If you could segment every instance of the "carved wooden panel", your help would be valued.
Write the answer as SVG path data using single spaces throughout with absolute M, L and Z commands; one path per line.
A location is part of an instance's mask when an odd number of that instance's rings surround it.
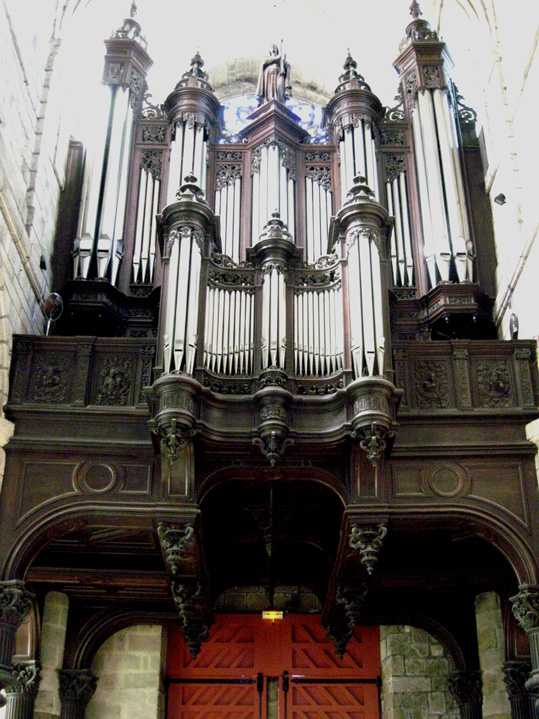
M 454 501 L 463 500 L 467 503 L 471 500 L 478 501 L 494 509 L 503 511 L 522 524 L 528 526 L 529 521 L 526 502 L 525 479 L 526 466 L 521 462 L 499 459 L 487 464 L 476 460 L 456 461 L 440 459 L 430 462 L 410 461 L 394 462 L 391 468 L 393 496 L 398 499 L 407 500 L 412 498 L 427 501 Z

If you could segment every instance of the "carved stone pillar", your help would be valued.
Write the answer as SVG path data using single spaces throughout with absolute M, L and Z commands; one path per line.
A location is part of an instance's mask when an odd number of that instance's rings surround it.
M 90 670 L 84 669 L 78 670 L 63 669 L 58 670 L 59 680 L 59 693 L 62 707 L 61 712 L 61 719 L 84 719 L 85 711 L 88 704 L 95 691 L 98 679 Z
M 503 664 L 504 680 L 511 708 L 511 715 L 512 719 L 535 719 L 536 714 L 533 705 L 534 703 L 526 689 L 526 681 L 531 670 L 531 666 L 529 662 L 517 661 L 508 661 Z
M 513 613 L 520 625 L 528 635 L 530 644 L 531 662 L 532 670 L 528 679 L 525 684 L 529 692 L 534 698 L 536 704 L 539 699 L 539 587 L 535 585 L 522 585 L 518 594 L 510 598 L 513 604 Z
M 12 666 L 11 675 L 5 682 L 6 698 L 6 706 L 5 719 L 32 719 L 34 707 L 35 698 L 37 694 L 40 678 L 40 667 L 39 663 L 34 662 L 27 664 L 20 663 Z
M 18 580 L 11 580 L 0 583 L 0 672 L 5 671 L 10 675 L 15 635 L 17 629 L 31 609 L 34 595 L 25 588 L 25 583 Z
M 458 671 L 448 677 L 448 689 L 451 695 L 455 700 L 459 708 L 461 719 L 481 719 L 482 715 L 482 684 L 480 671 Z

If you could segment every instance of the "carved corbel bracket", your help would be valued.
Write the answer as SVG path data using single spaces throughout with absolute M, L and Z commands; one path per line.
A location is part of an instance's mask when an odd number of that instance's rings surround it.
M 184 449 L 196 430 L 197 398 L 202 389 L 201 385 L 193 378 L 187 375 L 177 374 L 167 374 L 158 379 L 149 391 L 147 397 L 152 418 L 149 422 L 149 427 L 152 433 L 160 438 L 161 452 L 171 462 L 176 461 L 182 449 Z
M 293 444 L 293 439 L 289 437 L 288 406 L 291 399 L 291 393 L 286 389 L 287 381 L 287 374 L 281 370 L 273 369 L 263 373 L 259 379 L 260 388 L 255 396 L 258 407 L 258 437 L 253 439 L 253 445 L 258 447 L 273 467 L 287 448 Z
M 338 586 L 335 597 L 336 603 L 342 606 L 344 616 L 331 622 L 328 627 L 327 634 L 328 639 L 334 643 L 336 654 L 342 659 L 346 650 L 347 645 L 353 634 L 355 625 L 359 625 L 361 609 L 366 599 L 368 591 L 368 585 L 363 585 L 359 587 L 348 587 Z
M 208 637 L 210 628 L 213 622 L 213 618 L 207 610 L 207 603 L 204 598 L 203 585 L 193 582 L 189 583 L 173 582 L 171 586 L 173 596 L 178 610 L 183 636 L 189 647 L 190 652 L 194 658 L 199 654 L 202 644 Z
M 161 546 L 167 566 L 173 576 L 177 576 L 182 565 L 193 551 L 195 543 L 195 532 L 193 524 L 179 525 L 163 522 L 159 522 L 157 531 Z
M 372 575 L 375 566 L 378 561 L 378 555 L 383 545 L 384 540 L 388 530 L 384 524 L 380 524 L 376 527 L 354 525 L 350 531 L 349 546 L 353 549 L 359 551 L 362 563 L 366 568 L 368 574 Z
M 358 439 L 361 449 L 365 451 L 370 462 L 376 466 L 391 447 L 392 441 L 396 435 L 397 425 L 395 420 L 397 409 L 401 394 L 392 383 L 382 377 L 361 377 L 346 388 L 352 400 L 352 425 L 351 436 Z

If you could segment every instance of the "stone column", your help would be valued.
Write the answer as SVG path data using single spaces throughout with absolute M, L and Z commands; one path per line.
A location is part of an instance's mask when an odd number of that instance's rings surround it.
M 30 663 L 22 663 L 13 665 L 10 678 L 5 680 L 6 704 L 5 719 L 32 719 L 35 699 L 38 689 L 40 678 L 40 665 L 36 662 Z
M 535 717 L 533 703 L 534 703 L 527 692 L 525 684 L 531 670 L 531 666 L 529 662 L 517 661 L 508 661 L 503 664 L 504 680 L 511 708 L 511 715 L 512 719 L 531 719 Z
M 528 635 L 530 644 L 531 664 L 532 670 L 528 679 L 525 684 L 526 688 L 534 700 L 533 704 L 537 704 L 539 700 L 539 587 L 535 585 L 522 585 L 518 594 L 510 598 L 513 605 L 513 613 L 520 625 Z
M 14 580 L 0 582 L 0 673 L 7 672 L 8 678 L 11 673 L 11 665 L 14 648 L 15 635 L 16 631 L 31 609 L 34 595 L 26 589 L 24 581 Z
M 96 688 L 98 679 L 90 670 L 86 669 L 75 670 L 71 669 L 58 669 L 59 683 L 59 693 L 62 707 L 61 712 L 61 719 L 84 719 L 86 708 Z
M 58 679 L 57 670 L 63 666 L 65 639 L 68 614 L 68 596 L 62 593 L 53 591 L 46 594 L 41 628 L 40 651 L 40 656 L 42 668 L 39 690 L 35 703 L 34 719 L 55 719 L 60 716 L 61 710 L 60 701 L 58 693 Z
M 455 700 L 459 708 L 461 719 L 482 719 L 482 692 L 481 671 L 458 671 L 448 677 L 448 690 Z
M 483 719 L 510 719 L 511 711 L 504 683 L 502 668 L 505 657 L 505 648 L 504 633 L 499 596 L 493 592 L 487 592 L 477 596 L 475 602 L 475 609 L 479 658 L 482 675 L 483 705 L 482 711 Z

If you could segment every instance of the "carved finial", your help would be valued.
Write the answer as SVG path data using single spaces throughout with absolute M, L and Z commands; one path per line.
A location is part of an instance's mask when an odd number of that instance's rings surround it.
M 130 17 L 134 19 L 137 14 L 137 10 L 138 10 L 135 0 L 132 0 L 131 4 L 130 13 Z
M 417 0 L 413 0 L 412 4 L 410 6 L 410 14 L 414 19 L 418 19 L 422 14 L 419 4 Z
M 190 63 L 190 69 L 182 75 L 182 79 L 177 83 L 176 88 L 190 86 L 202 87 L 211 90 L 211 86 L 208 81 L 209 77 L 207 73 L 203 70 L 204 62 L 198 48 Z
M 357 89 L 372 90 L 366 82 L 364 78 L 357 70 L 357 63 L 350 53 L 349 47 L 347 51 L 347 56 L 343 64 L 344 72 L 339 77 L 339 84 L 335 92 L 346 90 L 352 88 Z

